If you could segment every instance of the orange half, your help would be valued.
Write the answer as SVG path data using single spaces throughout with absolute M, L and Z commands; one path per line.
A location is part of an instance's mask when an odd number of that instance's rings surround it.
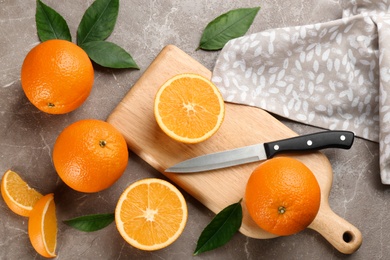
M 118 231 L 125 240 L 131 245 L 139 249 L 150 251 L 161 249 L 166 247 L 176 241 L 183 231 L 186 224 L 188 215 L 186 202 L 183 196 L 175 186 L 168 182 L 160 179 L 152 178 L 148 178 L 136 182 L 130 185 L 121 195 L 116 207 L 115 214 L 115 219 Z
M 169 136 L 177 141 L 185 143 L 198 143 L 206 140 L 216 133 L 222 124 L 225 113 L 225 109 L 223 97 L 217 87 L 209 80 L 200 75 L 187 73 L 177 75 L 170 79 L 160 87 L 155 97 L 154 112 L 156 120 L 161 129 Z

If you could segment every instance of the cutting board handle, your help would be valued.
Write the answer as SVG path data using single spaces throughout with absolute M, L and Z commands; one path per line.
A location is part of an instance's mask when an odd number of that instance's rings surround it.
M 334 213 L 328 205 L 321 205 L 322 209 L 318 213 L 314 221 L 308 227 L 318 232 L 329 242 L 338 250 L 342 253 L 347 254 L 351 254 L 358 250 L 362 242 L 362 237 L 361 233 L 358 229 L 341 217 Z

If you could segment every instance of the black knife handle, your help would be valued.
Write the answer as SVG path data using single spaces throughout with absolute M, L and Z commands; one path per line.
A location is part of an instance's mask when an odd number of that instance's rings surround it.
M 350 149 L 353 143 L 354 139 L 354 133 L 349 131 L 323 131 L 321 132 L 299 136 L 281 140 L 265 143 L 264 144 L 265 152 L 268 159 L 274 157 L 277 153 L 300 151 L 307 151 L 318 150 L 328 148 L 333 148 Z

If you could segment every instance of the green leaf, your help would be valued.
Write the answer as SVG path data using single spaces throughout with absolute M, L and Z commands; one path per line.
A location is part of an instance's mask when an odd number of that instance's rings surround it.
M 198 240 L 194 255 L 197 255 L 203 252 L 211 250 L 221 246 L 227 243 L 237 231 L 240 227 L 242 222 L 242 212 L 241 199 L 240 201 L 231 205 L 227 207 L 217 214 L 214 218 L 206 227 L 201 234 Z
M 222 49 L 225 44 L 230 40 L 244 35 L 248 30 L 261 7 L 256 7 L 254 8 L 241 8 L 232 10 L 219 16 L 209 23 L 206 27 L 202 35 L 198 49 L 209 50 L 218 50 Z
M 107 214 L 95 214 L 83 216 L 63 221 L 66 224 L 72 227 L 81 231 L 87 232 L 91 232 L 99 230 L 109 225 L 110 224 L 114 221 L 115 217 L 114 213 L 109 213 Z
M 110 36 L 115 26 L 116 20 L 118 15 L 119 5 L 119 0 L 96 0 L 86 11 L 83 16 L 81 21 L 78 27 L 77 34 L 77 44 L 80 45 L 88 42 L 95 41 L 102 41 Z
M 129 53 L 128 53 L 123 49 L 117 45 L 113 43 L 105 41 L 94 41 L 92 42 L 88 42 L 81 45 L 80 46 L 88 55 L 94 62 L 104 67 L 115 68 L 130 68 L 139 69 L 139 68 Z
M 65 40 L 72 41 L 70 31 L 68 26 L 64 18 L 52 8 L 46 5 L 39 0 L 37 0 L 36 10 L 36 14 L 35 16 L 37 31 L 39 39 L 43 42 L 47 40 L 54 39 L 61 39 Z

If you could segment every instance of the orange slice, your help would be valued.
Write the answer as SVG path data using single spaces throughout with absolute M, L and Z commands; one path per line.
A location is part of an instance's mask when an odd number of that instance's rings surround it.
M 56 256 L 55 252 L 56 248 L 57 240 L 57 222 L 55 205 L 54 200 L 54 195 L 51 193 L 42 197 L 35 205 L 30 215 L 28 223 L 28 232 L 31 243 L 35 250 L 41 255 L 48 258 L 52 258 Z
M 35 204 L 42 196 L 39 192 L 33 189 L 15 172 L 11 170 L 4 173 L 1 183 L 1 193 L 4 200 L 8 207 L 15 213 L 19 215 L 28 217 Z
M 221 94 L 216 86 L 209 80 L 199 75 L 195 74 L 186 73 L 177 75 L 170 79 L 160 87 L 155 97 L 154 112 L 156 120 L 161 129 L 169 136 L 177 141 L 185 143 L 198 143 L 204 141 L 217 132 L 223 121 L 225 113 L 224 101 Z
M 148 178 L 136 182 L 130 185 L 121 195 L 116 207 L 115 214 L 116 225 L 119 232 L 126 241 L 131 245 L 139 249 L 150 251 L 161 249 L 166 247 L 174 242 L 181 234 L 186 224 L 188 215 L 186 202 L 182 194 L 175 186 L 164 180 L 153 178 Z

